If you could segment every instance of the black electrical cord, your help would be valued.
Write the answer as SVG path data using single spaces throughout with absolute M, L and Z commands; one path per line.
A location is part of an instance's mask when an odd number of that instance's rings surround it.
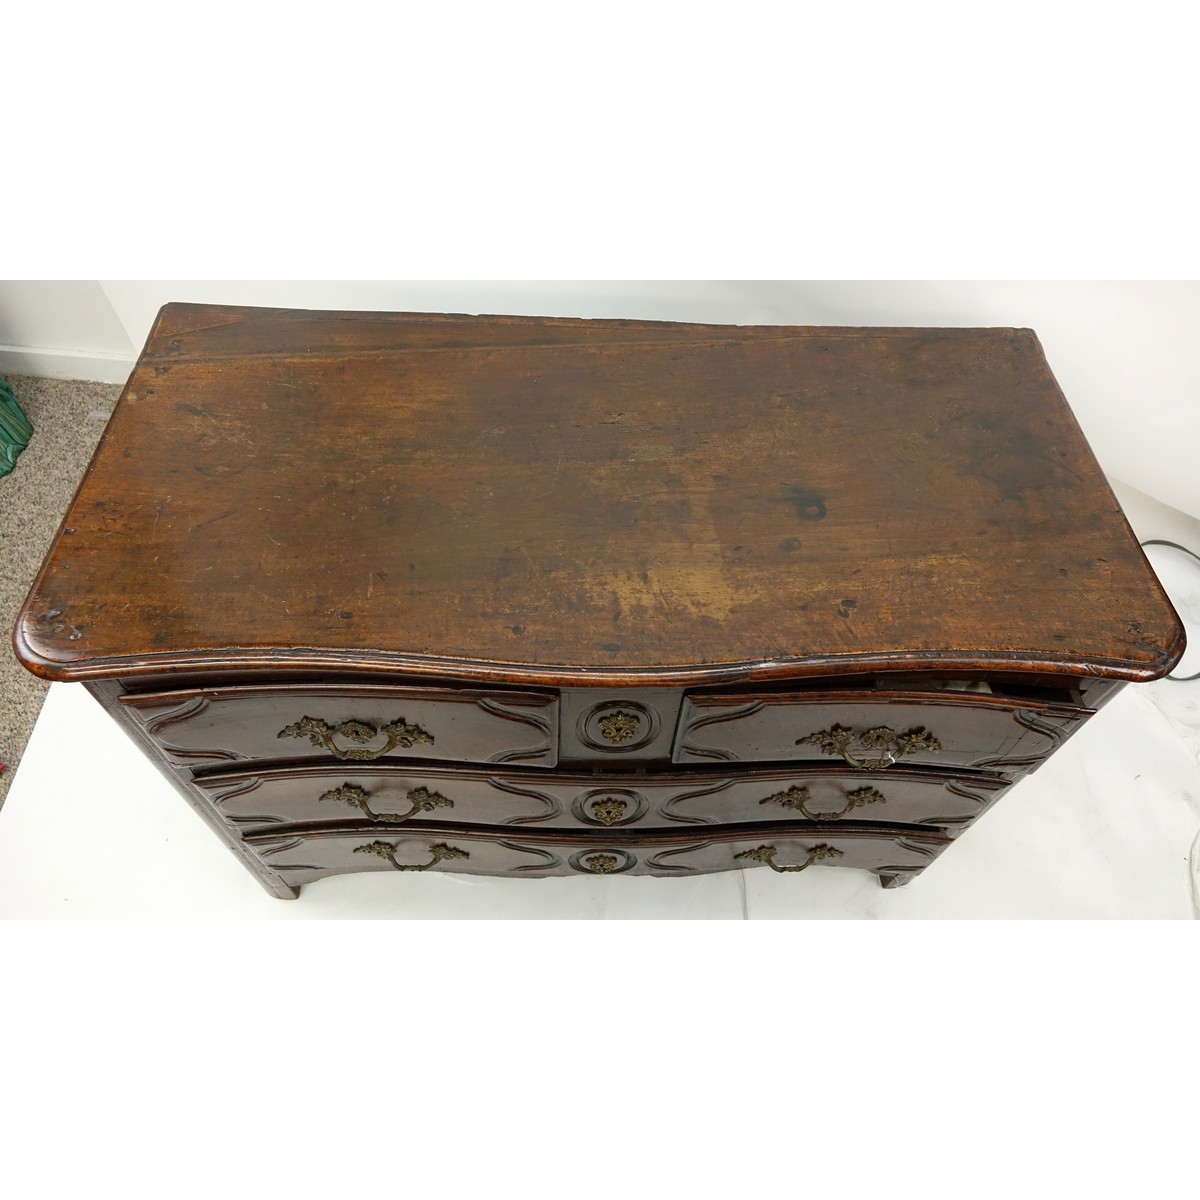
M 1200 562 L 1200 556 L 1190 549 L 1173 541 L 1162 539 L 1150 539 L 1139 543 L 1143 548 L 1156 545 L 1170 547 L 1182 551 Z M 1185 682 L 1200 679 L 1200 672 L 1189 676 L 1182 677 L 1174 675 L 1167 675 L 1166 678 L 1175 682 Z

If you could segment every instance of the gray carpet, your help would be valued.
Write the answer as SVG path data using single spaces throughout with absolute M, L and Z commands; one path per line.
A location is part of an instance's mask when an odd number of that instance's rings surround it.
M 17 663 L 11 645 L 11 631 L 20 607 L 79 482 L 121 390 L 119 386 L 98 383 L 6 376 L 21 406 L 35 428 L 32 438 L 11 473 L 0 478 L 0 761 L 6 765 L 0 776 L 1 805 L 42 704 L 46 686 Z

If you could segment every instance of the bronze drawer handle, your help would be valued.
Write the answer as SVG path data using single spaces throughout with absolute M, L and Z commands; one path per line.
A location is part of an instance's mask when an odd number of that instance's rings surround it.
M 426 871 L 443 861 L 469 859 L 470 855 L 465 850 L 442 843 L 430 846 L 429 850 L 433 857 L 426 863 L 412 865 L 400 864 L 395 860 L 395 852 L 397 848 L 386 842 L 377 841 L 354 847 L 353 853 L 369 853 L 385 859 L 398 871 Z
M 891 766 L 904 755 L 921 751 L 941 751 L 941 741 L 920 727 L 901 735 L 889 727 L 876 727 L 859 734 L 847 727 L 835 723 L 830 729 L 815 732 L 797 740 L 795 745 L 810 744 L 818 746 L 825 754 L 840 756 L 850 765 L 859 770 L 881 769 Z M 850 746 L 856 742 L 871 750 L 880 750 L 884 754 L 881 758 L 862 760 L 855 758 L 850 752 Z
M 439 807 L 453 807 L 454 803 L 451 799 L 423 787 L 407 791 L 406 798 L 412 807 L 404 814 L 376 813 L 369 806 L 370 793 L 360 787 L 346 783 L 340 787 L 326 792 L 318 797 L 319 802 L 329 801 L 340 802 L 359 809 L 371 820 L 386 823 L 401 823 L 422 812 L 429 812 Z
M 418 743 L 432 745 L 435 738 L 419 726 L 407 724 L 402 717 L 378 727 L 364 722 L 349 720 L 335 726 L 306 715 L 299 721 L 286 727 L 276 735 L 280 738 L 290 737 L 307 738 L 313 746 L 322 747 L 339 759 L 360 761 L 373 760 L 385 755 L 398 746 L 407 749 Z M 382 735 L 388 739 L 380 749 L 371 750 L 360 747 Z M 358 748 L 340 748 L 333 741 L 335 735 L 358 744 Z
M 799 812 L 808 819 L 814 821 L 830 821 L 839 819 L 860 806 L 873 803 L 886 803 L 886 798 L 874 787 L 862 787 L 847 793 L 846 802 L 843 808 L 834 812 L 812 812 L 807 806 L 811 796 L 810 789 L 806 786 L 793 785 L 785 791 L 773 794 L 759 801 L 760 805 L 775 803 Z
M 781 866 L 775 863 L 774 857 L 778 849 L 772 845 L 765 845 L 735 854 L 734 859 L 745 858 L 768 865 L 772 870 L 782 873 L 793 873 L 803 871 L 815 863 L 828 858 L 842 857 L 844 852 L 826 844 L 819 844 L 812 849 L 803 864 Z

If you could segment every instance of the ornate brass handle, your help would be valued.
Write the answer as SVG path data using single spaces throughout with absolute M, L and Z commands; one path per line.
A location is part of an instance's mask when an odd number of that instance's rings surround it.
M 796 745 L 811 744 L 818 746 L 825 754 L 840 756 L 850 765 L 859 770 L 881 769 L 891 766 L 904 755 L 921 751 L 938 751 L 942 749 L 940 741 L 921 727 L 900 735 L 888 727 L 876 727 L 860 733 L 836 723 L 830 729 L 818 731 L 796 740 Z M 884 756 L 874 759 L 859 759 L 850 754 L 850 746 L 856 742 L 870 750 L 881 750 Z
M 735 854 L 735 859 L 745 858 L 768 865 L 772 870 L 782 873 L 791 873 L 803 871 L 815 863 L 825 859 L 843 856 L 843 851 L 826 844 L 819 844 L 812 849 L 803 864 L 782 866 L 775 863 L 774 857 L 778 849 L 772 845 L 765 845 Z
M 406 799 L 412 804 L 408 812 L 402 814 L 376 813 L 369 806 L 370 793 L 360 787 L 345 783 L 340 787 L 323 793 L 317 800 L 340 802 L 359 809 L 371 820 L 384 823 L 401 823 L 422 812 L 428 812 L 440 807 L 453 807 L 453 801 L 437 792 L 431 792 L 423 787 L 407 791 Z
M 432 857 L 429 862 L 412 865 L 401 864 L 396 861 L 395 852 L 397 848 L 386 842 L 376 841 L 371 843 L 354 847 L 353 853 L 370 853 L 385 859 L 398 871 L 426 871 L 443 861 L 469 859 L 470 855 L 465 850 L 442 843 L 429 846 Z
M 812 812 L 807 806 L 811 795 L 808 786 L 793 786 L 785 791 L 773 794 L 759 801 L 760 805 L 774 803 L 798 811 L 807 818 L 814 821 L 830 821 L 840 819 L 856 808 L 865 804 L 886 802 L 886 798 L 874 787 L 862 787 L 847 793 L 845 807 L 835 812 Z
M 301 720 L 286 727 L 276 735 L 280 738 L 288 737 L 307 738 L 313 746 L 322 747 L 339 759 L 361 761 L 377 759 L 397 747 L 410 748 L 416 744 L 434 744 L 434 737 L 418 726 L 407 724 L 402 717 L 390 723 L 377 727 L 364 722 L 349 720 L 335 726 L 305 715 Z M 371 750 L 360 747 L 382 735 L 387 739 L 381 748 Z M 358 744 L 358 748 L 340 748 L 333 741 L 335 735 Z

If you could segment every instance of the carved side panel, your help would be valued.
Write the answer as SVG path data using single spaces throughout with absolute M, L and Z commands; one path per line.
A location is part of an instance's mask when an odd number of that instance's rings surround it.
M 172 760 L 183 765 L 206 761 L 235 761 L 246 756 L 217 746 L 206 747 L 188 747 L 172 745 L 169 731 L 174 726 L 200 717 L 209 709 L 209 700 L 204 694 L 193 696 L 162 713 L 146 723 L 146 732 L 158 742 L 160 748 Z
M 1090 713 L 1063 709 L 1039 711 L 1027 708 L 1018 708 L 1012 714 L 1013 720 L 1035 736 L 1022 739 L 1012 753 L 1002 756 L 978 759 L 970 765 L 980 769 L 986 769 L 1028 772 L 1036 767 L 1060 747 L 1071 734 L 1077 731 Z
M 477 701 L 478 706 L 486 712 L 503 719 L 527 726 L 538 734 L 528 746 L 498 751 L 489 757 L 489 762 L 523 762 L 536 763 L 555 757 L 556 743 L 554 722 L 557 716 L 557 704 L 540 706 L 535 709 L 527 704 L 523 706 L 494 697 L 485 697 Z

